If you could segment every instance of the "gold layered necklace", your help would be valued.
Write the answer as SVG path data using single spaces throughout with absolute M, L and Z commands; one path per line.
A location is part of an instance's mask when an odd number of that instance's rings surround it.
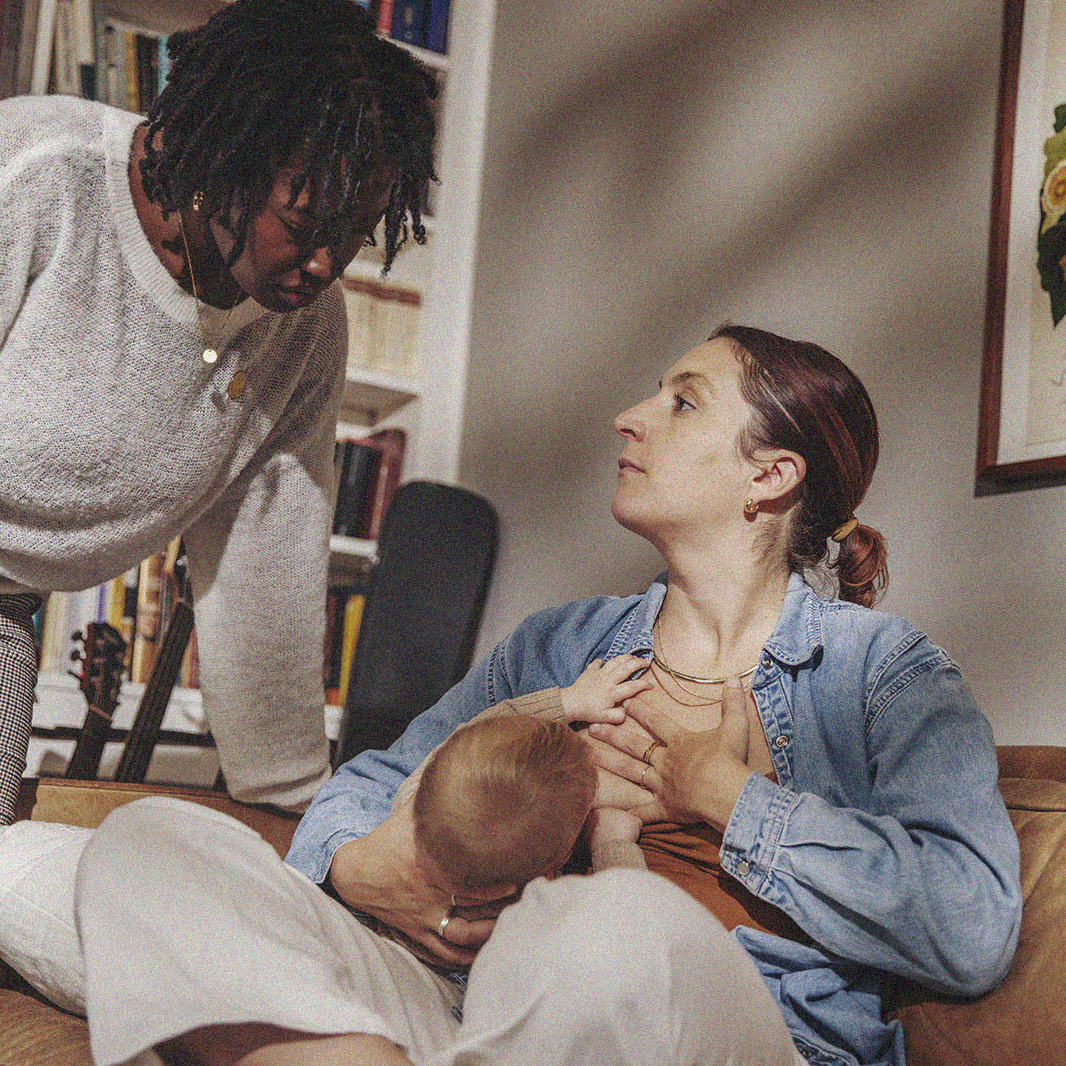
M 653 642 L 652 661 L 653 667 L 657 667 L 668 675 L 682 692 L 699 700 L 699 703 L 683 703 L 684 706 L 694 707 L 699 706 L 712 706 L 722 702 L 722 695 L 709 699 L 705 698 L 703 694 L 685 686 L 685 682 L 698 685 L 723 685 L 728 676 L 704 678 L 682 672 L 669 665 L 659 617 L 657 617 L 652 631 L 659 648 L 656 652 Z M 758 664 L 737 675 L 742 682 L 753 674 Z
M 228 310 L 218 334 L 218 339 L 213 345 L 209 340 L 197 287 L 192 260 L 180 210 L 178 214 L 179 228 L 183 243 L 193 296 L 199 325 L 204 347 L 202 354 L 202 361 L 209 365 L 215 364 L 219 356 L 218 347 L 223 337 L 231 315 L 236 304 L 232 305 Z

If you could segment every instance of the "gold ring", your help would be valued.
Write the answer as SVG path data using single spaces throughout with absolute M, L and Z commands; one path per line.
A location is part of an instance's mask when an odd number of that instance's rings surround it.
M 650 764 L 647 764 L 642 771 L 638 783 L 639 787 L 644 787 L 645 783 L 645 779 L 648 772 L 652 768 Z
M 641 757 L 641 761 L 650 764 L 650 760 L 652 755 L 657 748 L 663 746 L 661 741 L 657 739 L 653 739 L 646 749 Z
M 451 919 L 452 916 L 449 910 L 449 912 L 445 914 L 437 928 L 437 934 L 439 938 L 444 939 L 445 937 L 445 931 Z

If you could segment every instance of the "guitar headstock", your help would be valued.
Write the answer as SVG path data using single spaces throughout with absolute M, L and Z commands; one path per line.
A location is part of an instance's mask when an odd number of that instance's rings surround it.
M 81 663 L 80 673 L 75 674 L 90 709 L 109 718 L 117 705 L 123 669 L 126 643 L 115 628 L 105 622 L 92 622 L 87 624 L 85 635 L 78 631 L 73 634 L 75 640 L 83 644 L 83 650 L 72 652 L 71 659 Z

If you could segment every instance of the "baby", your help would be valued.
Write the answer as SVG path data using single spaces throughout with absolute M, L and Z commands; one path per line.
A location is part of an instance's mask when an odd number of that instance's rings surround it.
M 620 705 L 649 684 L 631 676 L 646 663 L 629 655 L 608 662 L 594 661 L 570 687 L 534 694 L 539 714 L 517 713 L 512 707 L 530 704 L 530 696 L 496 706 L 459 729 L 429 756 L 407 787 L 415 786 L 413 805 L 416 857 L 432 882 L 448 888 L 458 897 L 510 886 L 516 892 L 536 876 L 554 877 L 560 870 L 573 850 L 594 802 L 596 774 L 586 742 L 568 725 L 592 711 Z

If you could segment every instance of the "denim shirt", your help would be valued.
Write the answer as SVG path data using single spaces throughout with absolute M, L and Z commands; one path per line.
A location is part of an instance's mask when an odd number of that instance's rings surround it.
M 990 726 L 974 704 L 956 664 L 925 636 L 901 619 L 817 595 L 797 573 L 791 578 L 777 625 L 753 674 L 752 688 L 778 781 L 752 773 L 724 830 L 721 867 L 750 891 L 789 915 L 818 946 L 807 946 L 741 926 L 735 934 L 762 973 L 802 1054 L 812 1063 L 903 1066 L 903 1038 L 898 1022 L 882 1023 L 880 993 L 885 981 L 904 977 L 948 996 L 974 996 L 994 988 L 1009 970 L 1022 913 L 1017 840 L 997 788 L 996 756 Z M 364 752 L 341 767 L 320 790 L 298 827 L 286 861 L 319 883 L 326 879 L 333 854 L 343 842 L 365 835 L 387 817 L 398 784 L 458 725 L 505 698 L 572 683 L 592 659 L 652 652 L 652 625 L 667 591 L 660 577 L 643 596 L 591 598 L 531 615 L 385 752 Z

